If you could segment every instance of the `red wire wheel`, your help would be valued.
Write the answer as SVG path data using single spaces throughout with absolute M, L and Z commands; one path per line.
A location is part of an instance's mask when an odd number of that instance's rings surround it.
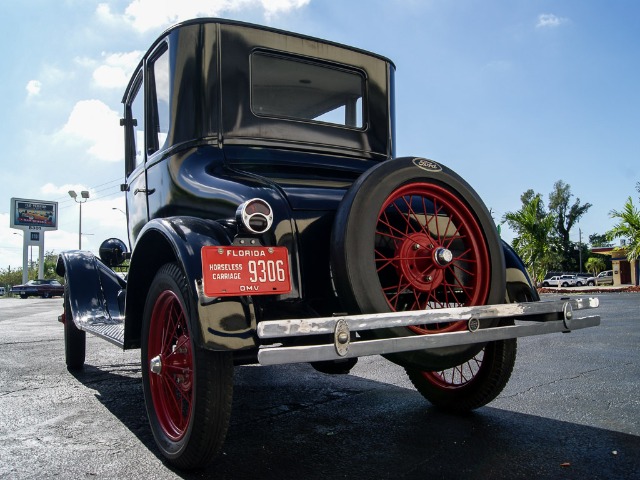
M 174 292 L 168 290 L 161 293 L 152 309 L 147 356 L 147 361 L 152 367 L 149 384 L 154 408 L 160 426 L 169 439 L 175 441 L 181 440 L 185 435 L 191 416 L 193 400 L 193 362 L 190 335 L 184 311 L 178 298 Z
M 384 203 L 379 213 L 376 229 L 375 265 L 385 297 L 391 311 L 419 310 L 484 304 L 488 298 L 490 279 L 490 258 L 481 227 L 475 215 L 461 199 L 449 190 L 440 185 L 431 183 L 412 183 L 394 190 Z M 466 321 L 426 326 L 412 326 L 408 328 L 419 334 L 466 329 Z
M 147 412 L 153 436 L 160 451 L 174 466 L 183 469 L 197 469 L 208 465 L 218 454 L 223 444 L 230 419 L 233 385 L 233 361 L 231 352 L 209 351 L 199 346 L 193 337 L 192 326 L 197 324 L 193 314 L 195 308 L 183 270 L 177 264 L 169 263 L 161 267 L 153 279 L 146 298 L 142 323 L 141 352 L 143 388 Z
M 456 413 L 466 412 L 485 405 L 497 397 L 507 384 L 512 372 L 515 362 L 517 347 L 516 339 L 510 339 L 499 341 L 489 342 L 482 350 L 471 359 L 451 368 L 438 371 L 424 371 L 419 369 L 405 368 L 409 378 L 419 393 L 432 404 L 440 409 Z
M 377 313 L 503 303 L 505 299 L 505 267 L 501 241 L 489 212 L 474 190 L 458 175 L 446 167 L 425 159 L 406 157 L 382 162 L 366 172 L 348 190 L 337 210 L 331 238 L 331 267 L 336 292 L 348 313 Z M 485 345 L 475 344 L 389 354 L 385 357 L 403 366 L 428 371 L 441 371 L 467 362 L 480 352 Z M 359 332 L 364 338 L 388 338 L 428 334 L 467 329 L 465 321 L 391 328 Z
M 484 349 L 468 361 L 449 369 L 440 371 L 425 371 L 421 372 L 422 376 L 435 387 L 446 390 L 451 390 L 463 387 L 473 381 L 482 367 L 484 356 Z

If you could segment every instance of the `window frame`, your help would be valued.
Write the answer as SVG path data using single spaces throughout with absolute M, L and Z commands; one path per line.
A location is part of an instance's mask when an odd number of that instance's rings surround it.
M 133 117 L 132 104 L 138 97 L 138 95 L 142 95 L 143 111 L 143 116 L 146 116 L 145 95 L 144 68 L 140 67 L 137 71 L 131 84 L 125 105 L 125 117 L 122 123 L 125 129 L 125 168 L 127 176 L 141 165 L 144 165 L 146 158 L 138 165 L 136 161 L 136 146 L 135 127 L 138 127 L 137 122 Z M 144 152 L 146 148 L 146 128 L 143 131 L 143 140 L 145 143 L 142 150 Z M 146 125 L 146 119 L 143 118 L 144 122 L 144 128 Z
M 327 126 L 357 131 L 366 131 L 368 127 L 368 81 L 366 72 L 360 69 L 316 58 L 302 56 L 289 53 L 261 48 L 258 48 L 251 51 L 249 55 L 249 91 L 250 95 L 249 108 L 252 114 L 259 118 L 266 118 Z M 357 108 L 351 113 L 348 105 L 344 104 L 345 114 L 345 119 L 344 123 L 338 123 L 308 118 L 257 112 L 254 108 L 254 86 L 253 77 L 254 71 L 253 56 L 258 55 L 305 64 L 354 75 L 357 75 L 360 80 L 360 91 L 361 95 L 359 98 L 361 105 L 360 111 L 361 115 L 361 120 L 360 125 L 349 125 L 346 118 L 354 113 L 357 120 Z
M 148 131 L 154 134 L 144 132 L 147 143 L 146 151 L 148 156 L 152 155 L 161 150 L 165 149 L 167 144 L 167 140 L 161 145 L 159 144 L 158 135 L 160 127 L 160 121 L 157 96 L 157 88 L 155 71 L 154 67 L 157 60 L 165 54 L 169 55 L 167 57 L 169 72 L 169 113 L 171 108 L 171 68 L 168 41 L 165 40 L 159 45 L 148 58 L 145 65 L 145 70 L 147 74 L 147 92 L 148 100 L 146 104 L 148 113 L 146 125 L 149 125 Z M 167 139 L 171 128 L 171 117 L 169 114 L 169 120 L 167 132 Z

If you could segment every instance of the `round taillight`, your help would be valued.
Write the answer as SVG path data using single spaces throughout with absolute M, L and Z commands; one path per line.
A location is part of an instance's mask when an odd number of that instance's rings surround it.
M 271 207 L 265 200 L 254 198 L 243 203 L 239 206 L 236 212 L 236 218 L 239 225 L 249 232 L 259 234 L 266 232 L 271 226 L 273 222 L 273 212 Z

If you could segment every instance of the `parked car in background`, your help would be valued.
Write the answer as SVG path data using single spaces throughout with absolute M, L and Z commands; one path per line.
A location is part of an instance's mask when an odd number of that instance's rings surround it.
M 555 286 L 556 287 L 565 287 L 576 286 L 578 283 L 578 278 L 574 275 L 563 275 L 559 276 L 554 276 L 548 279 L 546 279 L 542 282 L 542 286 L 545 287 Z M 579 284 L 582 285 L 582 283 Z
M 577 274 L 577 279 L 576 286 L 580 287 L 581 286 L 594 286 L 596 283 L 596 277 L 580 274 L 578 276 Z
M 595 284 L 598 285 L 613 285 L 613 271 L 611 270 L 601 272 L 596 278 L 595 276 Z
M 0 287 L 0 296 L 6 295 L 5 294 L 5 287 Z
M 54 296 L 64 296 L 64 287 L 58 280 L 52 279 L 38 279 L 29 281 L 25 284 L 21 285 L 16 285 L 11 288 L 11 293 L 18 295 L 22 298 L 27 298 L 31 296 L 39 296 L 43 298 L 50 298 Z

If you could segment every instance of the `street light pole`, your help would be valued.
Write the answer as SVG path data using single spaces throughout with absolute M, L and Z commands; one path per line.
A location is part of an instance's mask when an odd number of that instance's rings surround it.
M 579 229 L 579 270 L 581 274 L 582 272 L 582 233 L 580 227 Z
M 82 228 L 82 204 L 86 202 L 89 198 L 89 191 L 80 191 L 81 198 L 79 200 L 77 194 L 74 190 L 70 190 L 69 193 L 70 197 L 74 199 L 75 202 L 79 204 L 79 245 L 78 249 L 81 250 Z

